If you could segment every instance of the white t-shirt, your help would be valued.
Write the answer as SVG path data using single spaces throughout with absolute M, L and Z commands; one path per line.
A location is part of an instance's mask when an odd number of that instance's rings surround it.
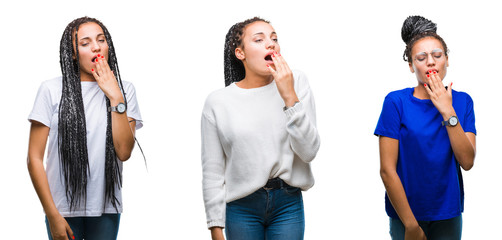
M 298 71 L 293 71 L 295 92 L 301 102 L 283 112 L 284 102 L 279 93 L 275 80 L 263 87 L 248 89 L 240 88 L 234 83 L 225 88 L 215 91 L 208 96 L 203 110 L 201 127 L 202 137 L 203 192 L 207 219 L 208 228 L 216 226 L 225 227 L 226 203 L 242 198 L 254 192 L 265 185 L 268 179 L 279 177 L 290 185 L 306 190 L 313 186 L 314 180 L 310 165 L 311 161 L 315 158 L 320 145 L 320 140 L 317 130 L 314 98 L 305 75 Z
M 49 144 L 47 150 L 46 172 L 52 196 L 55 204 L 60 213 L 64 217 L 93 216 L 100 216 L 104 213 L 116 213 L 117 211 L 109 201 L 105 202 L 105 150 L 107 119 L 107 108 L 104 94 L 96 82 L 81 82 L 84 108 L 86 121 L 88 154 L 90 174 L 88 176 L 86 205 L 84 207 L 84 201 L 70 212 L 69 205 L 66 196 L 64 178 L 60 169 L 60 165 L 58 143 L 58 122 L 59 106 L 62 93 L 62 78 L 60 77 L 54 79 L 48 80 L 42 83 L 38 91 L 35 101 L 33 109 L 28 119 L 37 121 L 49 127 Z M 134 86 L 131 83 L 123 81 L 124 90 L 127 101 L 127 116 L 136 120 L 136 129 L 140 129 L 143 125 L 139 108 L 137 103 Z M 122 203 L 122 196 L 120 189 L 116 189 L 116 196 L 119 202 Z M 122 162 L 118 160 L 120 169 L 122 172 Z M 122 213 L 122 204 L 118 208 L 118 212 Z

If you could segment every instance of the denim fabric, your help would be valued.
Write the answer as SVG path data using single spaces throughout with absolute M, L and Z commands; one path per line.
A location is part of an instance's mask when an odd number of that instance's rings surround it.
M 84 239 L 89 240 L 116 240 L 117 238 L 120 220 L 120 214 L 103 214 L 99 217 L 67 217 L 65 218 L 73 232 L 76 240 L 80 240 Z M 45 219 L 49 240 L 53 240 L 50 231 L 49 223 L 47 217 Z
M 454 218 L 444 220 L 432 221 L 417 221 L 424 232 L 428 240 L 460 240 L 462 231 L 462 215 Z M 393 240 L 404 240 L 405 231 L 405 227 L 399 219 L 390 218 L 390 234 Z
M 232 240 L 302 240 L 304 236 L 305 222 L 302 194 L 300 189 L 286 185 L 278 189 L 266 189 L 262 188 L 251 194 L 243 198 L 227 203 L 226 208 L 226 226 L 225 230 L 227 239 Z

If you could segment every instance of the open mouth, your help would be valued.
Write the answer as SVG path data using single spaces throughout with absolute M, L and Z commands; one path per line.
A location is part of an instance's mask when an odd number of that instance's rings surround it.
M 93 57 L 91 61 L 94 62 L 96 62 L 94 61 L 98 58 L 96 57 L 94 57 L 94 59 Z
M 427 76 L 427 74 L 431 74 L 435 72 L 438 73 L 440 72 L 436 69 L 429 69 L 431 70 L 427 70 L 425 73 Z M 428 72 L 431 71 L 433 72 Z
M 263 58 L 267 61 L 273 61 L 272 58 L 272 57 L 270 54 L 264 57 L 266 58 Z

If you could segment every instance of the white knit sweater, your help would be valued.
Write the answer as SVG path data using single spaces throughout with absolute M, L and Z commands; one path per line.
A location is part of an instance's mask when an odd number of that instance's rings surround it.
M 234 83 L 225 88 L 215 91 L 207 97 L 202 115 L 201 131 L 202 137 L 202 147 L 203 191 L 208 228 L 216 226 L 225 227 L 225 215 L 226 203 L 247 196 L 265 185 L 268 179 L 279 177 L 290 185 L 306 190 L 313 186 L 314 180 L 310 167 L 310 163 L 315 157 L 320 145 L 320 141 L 316 127 L 315 103 L 307 79 L 303 73 L 293 70 L 294 80 L 294 88 L 301 102 L 283 112 L 284 102 L 277 89 L 275 81 L 265 86 L 251 89 L 244 89 L 239 87 Z

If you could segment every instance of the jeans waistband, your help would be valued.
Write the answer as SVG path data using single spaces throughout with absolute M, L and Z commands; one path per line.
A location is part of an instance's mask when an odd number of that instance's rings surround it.
M 288 187 L 291 185 L 289 185 L 282 180 L 283 179 L 277 178 L 272 178 L 274 179 L 269 179 L 264 187 L 263 187 L 265 190 L 280 189 L 284 187 Z

